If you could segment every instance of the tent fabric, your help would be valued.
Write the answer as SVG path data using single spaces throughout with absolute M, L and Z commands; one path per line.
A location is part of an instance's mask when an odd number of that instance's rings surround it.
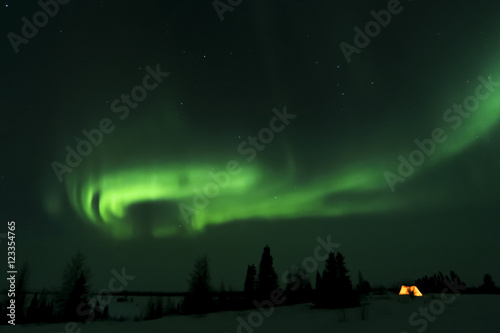
M 423 296 L 422 294 L 416 286 L 406 286 L 402 285 L 399 295 L 410 295 L 410 293 L 413 293 L 414 296 Z

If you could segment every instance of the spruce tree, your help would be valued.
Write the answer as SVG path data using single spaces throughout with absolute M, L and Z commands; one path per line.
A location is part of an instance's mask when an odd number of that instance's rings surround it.
M 85 321 L 90 317 L 83 314 L 88 314 L 92 311 L 89 303 L 88 292 L 88 288 L 87 281 L 83 273 L 81 273 L 68 297 L 64 310 L 64 315 L 66 319 L 70 321 L 81 322 Z
M 352 284 L 351 280 L 348 274 L 349 272 L 346 267 L 345 262 L 345 257 L 338 251 L 336 258 L 337 265 L 338 269 L 338 290 L 337 288 L 338 296 L 338 300 L 337 304 L 341 307 L 345 307 L 357 305 L 357 301 L 355 295 L 353 291 Z
M 273 266 L 273 258 L 271 255 L 271 249 L 267 244 L 264 248 L 259 267 L 258 279 L 257 290 L 257 297 L 262 300 L 263 299 L 268 299 L 272 291 L 278 289 L 277 275 Z
M 338 298 L 338 267 L 334 252 L 330 252 L 328 257 L 325 263 L 325 269 L 323 272 L 321 282 L 322 280 L 322 287 L 320 291 L 320 305 L 328 307 L 333 307 Z
M 296 304 L 301 303 L 310 302 L 312 297 L 312 288 L 311 284 L 309 280 L 309 276 L 305 269 L 301 266 L 294 265 L 287 275 L 286 280 L 285 294 L 286 298 L 286 302 L 289 304 Z
M 324 289 L 321 275 L 319 271 L 317 271 L 316 274 L 316 279 L 314 297 L 314 301 L 317 306 L 322 306 L 323 303 L 324 305 L 324 297 L 323 295 Z
M 256 275 L 257 273 L 255 265 L 248 265 L 246 275 L 244 286 L 244 297 L 246 305 L 250 305 L 255 300 L 256 294 L 255 296 L 256 288 Z
M 228 304 L 228 297 L 224 281 L 221 281 L 220 287 L 219 288 L 218 307 L 219 310 L 224 310 L 227 308 Z
M 339 252 L 336 256 L 333 252 L 330 252 L 325 264 L 325 269 L 320 279 L 318 274 L 317 276 L 316 305 L 320 307 L 339 308 L 353 306 L 358 304 L 357 298 L 352 288 L 352 284 L 345 263 L 345 257 Z
M 88 290 L 88 284 L 90 277 L 90 270 L 87 265 L 85 258 L 79 250 L 76 255 L 67 264 L 64 270 L 61 290 L 62 298 L 58 300 L 62 311 L 63 319 L 67 321 L 80 321 L 88 318 L 78 318 L 80 317 L 77 313 L 77 308 L 83 303 L 84 307 L 80 308 L 80 312 L 87 311 L 89 305 L 87 299 L 86 301 Z
M 465 285 L 465 284 L 460 278 L 454 271 L 452 271 L 450 272 L 451 284 Z
M 211 309 L 212 303 L 212 298 L 210 294 L 212 290 L 209 265 L 207 256 L 203 256 L 195 262 L 195 269 L 191 272 L 191 276 L 188 281 L 189 283 L 190 293 L 185 297 L 183 310 L 188 313 L 197 313 L 195 314 L 207 313 Z
M 483 277 L 483 283 L 480 289 L 483 293 L 494 293 L 496 288 L 491 275 L 489 274 L 485 274 Z

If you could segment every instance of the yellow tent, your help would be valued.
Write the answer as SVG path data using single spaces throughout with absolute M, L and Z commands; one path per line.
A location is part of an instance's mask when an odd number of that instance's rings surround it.
M 406 286 L 402 285 L 399 295 L 408 295 L 412 294 L 415 296 L 423 296 L 416 286 Z

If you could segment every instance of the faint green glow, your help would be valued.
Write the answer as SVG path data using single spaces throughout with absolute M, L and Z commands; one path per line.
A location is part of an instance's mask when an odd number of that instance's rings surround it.
M 448 129 L 446 133 L 449 134 L 449 138 L 444 144 L 445 153 L 448 155 L 456 154 L 470 146 L 480 137 L 486 134 L 497 125 L 500 118 L 500 89 L 496 88 L 499 90 L 492 93 L 489 98 L 480 102 L 479 106 L 475 111 L 471 112 L 469 118 L 463 119 L 461 125 L 457 126 L 456 130 Z

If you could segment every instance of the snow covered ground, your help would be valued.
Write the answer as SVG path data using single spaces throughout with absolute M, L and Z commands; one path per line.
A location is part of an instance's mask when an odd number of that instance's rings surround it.
M 453 301 L 448 297 L 448 304 L 440 300 L 440 294 L 413 298 L 395 295 L 381 296 L 372 296 L 369 300 L 366 319 L 362 320 L 362 308 L 354 308 L 343 311 L 339 310 L 312 309 L 306 304 L 274 308 L 269 317 L 252 310 L 215 313 L 202 316 L 172 316 L 150 321 L 136 322 L 96 322 L 65 328 L 65 324 L 35 325 L 8 327 L 0 327 L 0 331 L 40 333 L 51 333 L 65 332 L 69 333 L 150 332 L 188 333 L 201 332 L 254 333 L 299 332 L 311 333 L 338 332 L 398 333 L 403 332 L 436 332 L 443 333 L 448 332 L 489 333 L 500 332 L 500 295 L 461 295 Z M 428 313 L 427 320 L 422 313 Z M 410 317 L 414 324 L 410 325 Z M 342 320 L 344 312 L 346 319 Z

